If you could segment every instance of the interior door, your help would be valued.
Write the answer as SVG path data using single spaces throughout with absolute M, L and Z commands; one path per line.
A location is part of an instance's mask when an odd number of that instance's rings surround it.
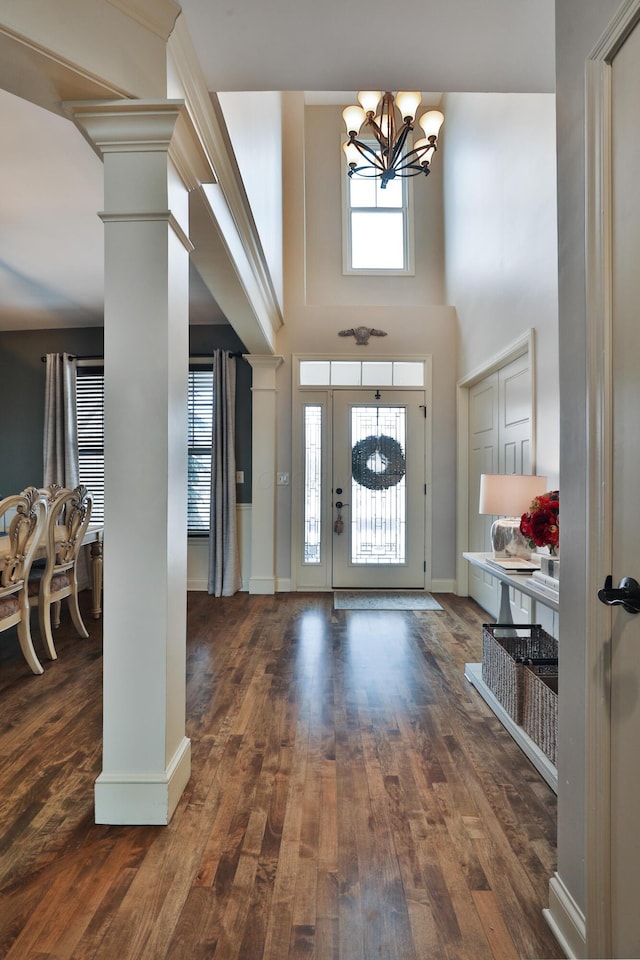
M 478 515 L 480 477 L 482 473 L 513 474 L 531 474 L 532 398 L 530 360 L 528 353 L 509 362 L 471 387 L 469 393 L 469 528 L 469 551 L 484 552 L 491 550 L 490 530 L 493 518 Z M 496 616 L 499 606 L 499 585 L 496 579 L 472 567 L 469 571 L 469 594 L 486 610 Z M 529 620 L 530 601 L 519 593 L 513 593 L 514 620 Z
M 469 550 L 473 552 L 486 552 L 491 550 L 490 530 L 493 518 L 478 513 L 480 482 L 481 474 L 499 474 L 499 394 L 498 373 L 494 372 L 469 389 L 469 513 L 468 519 L 469 539 Z M 470 564 L 468 594 L 485 610 L 497 613 L 500 602 L 498 580 Z
M 637 265 L 640 248 L 640 182 L 637 168 L 640 122 L 637 100 L 640 87 L 640 29 L 637 25 L 615 56 L 612 66 L 612 151 L 613 308 L 612 321 L 613 410 L 612 415 L 613 485 L 612 574 L 615 587 L 626 575 L 640 581 L 640 514 L 638 492 L 640 485 L 640 444 L 638 440 L 638 411 L 640 407 L 640 324 L 638 316 L 640 300 L 640 272 Z M 637 877 L 640 860 L 640 832 L 638 828 L 638 800 L 640 788 L 640 618 L 619 606 L 612 608 L 611 657 L 611 875 L 611 921 L 614 957 L 640 957 L 640 921 L 638 913 Z
M 423 588 L 425 583 L 425 391 L 362 391 L 335 391 L 333 403 L 333 586 L 337 588 Z

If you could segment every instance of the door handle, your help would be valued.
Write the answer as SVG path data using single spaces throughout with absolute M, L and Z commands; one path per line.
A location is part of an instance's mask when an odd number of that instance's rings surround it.
M 344 528 L 344 524 L 342 518 L 341 511 L 343 507 L 348 505 L 339 500 L 335 502 L 335 506 L 337 510 L 337 517 L 334 523 L 334 532 L 339 535 L 343 532 Z
M 640 585 L 633 577 L 623 577 L 617 589 L 612 587 L 612 575 L 606 576 L 604 587 L 598 591 L 598 599 L 603 603 L 610 606 L 617 605 L 622 605 L 627 612 L 634 614 L 640 613 Z

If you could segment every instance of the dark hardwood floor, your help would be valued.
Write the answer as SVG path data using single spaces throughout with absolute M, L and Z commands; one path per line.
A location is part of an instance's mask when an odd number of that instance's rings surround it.
M 192 777 L 169 827 L 107 827 L 93 824 L 93 785 L 101 767 L 101 624 L 88 619 L 90 640 L 75 638 L 66 611 L 56 640 L 59 657 L 39 678 L 30 674 L 11 631 L 0 637 L 0 957 L 13 960 L 504 960 L 563 957 L 543 918 L 548 882 L 555 868 L 556 798 L 463 676 L 464 662 L 480 660 L 482 611 L 471 601 L 440 594 L 441 612 L 381 612 L 333 611 L 331 594 L 297 594 L 214 599 L 205 594 L 188 595 L 188 734 L 192 741 Z

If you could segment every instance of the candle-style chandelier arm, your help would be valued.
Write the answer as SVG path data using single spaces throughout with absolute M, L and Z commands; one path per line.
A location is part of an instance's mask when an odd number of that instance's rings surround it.
M 370 129 L 377 141 L 383 149 L 387 149 L 389 142 L 373 115 L 367 115 L 365 123 Z
M 432 147 L 424 147 L 417 149 L 415 147 L 406 153 L 402 161 L 395 168 L 396 175 L 407 175 L 402 172 L 407 169 L 413 170 L 416 174 L 423 173 L 427 176 L 430 171 L 430 165 L 433 155 L 438 148 L 433 143 Z
M 399 158 L 402 156 L 406 140 L 409 133 L 413 128 L 411 124 L 405 122 L 400 132 L 395 139 L 389 156 L 388 167 L 391 169 L 397 169 L 399 162 Z
M 349 143 L 354 145 L 362 157 L 366 160 L 368 165 L 374 165 L 377 171 L 380 171 L 375 175 L 379 175 L 384 172 L 385 168 L 381 161 L 380 154 L 367 144 L 352 137 L 349 142 Z

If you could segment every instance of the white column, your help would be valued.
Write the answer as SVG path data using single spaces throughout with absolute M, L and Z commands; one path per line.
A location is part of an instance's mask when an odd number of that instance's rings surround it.
M 190 743 L 185 734 L 187 491 L 186 399 L 188 368 L 188 196 L 184 144 L 185 120 L 182 106 L 175 102 L 124 101 L 113 104 L 78 104 L 73 107 L 74 119 L 97 147 L 104 160 L 105 208 L 101 216 L 105 224 L 105 491 L 104 610 L 104 727 L 103 768 L 95 786 L 96 822 L 116 824 L 168 824 L 190 774 Z
M 274 594 L 276 586 L 275 561 L 276 505 L 276 371 L 284 358 L 276 356 L 247 355 L 246 358 L 252 367 L 252 494 L 251 573 L 248 593 L 255 594 Z

